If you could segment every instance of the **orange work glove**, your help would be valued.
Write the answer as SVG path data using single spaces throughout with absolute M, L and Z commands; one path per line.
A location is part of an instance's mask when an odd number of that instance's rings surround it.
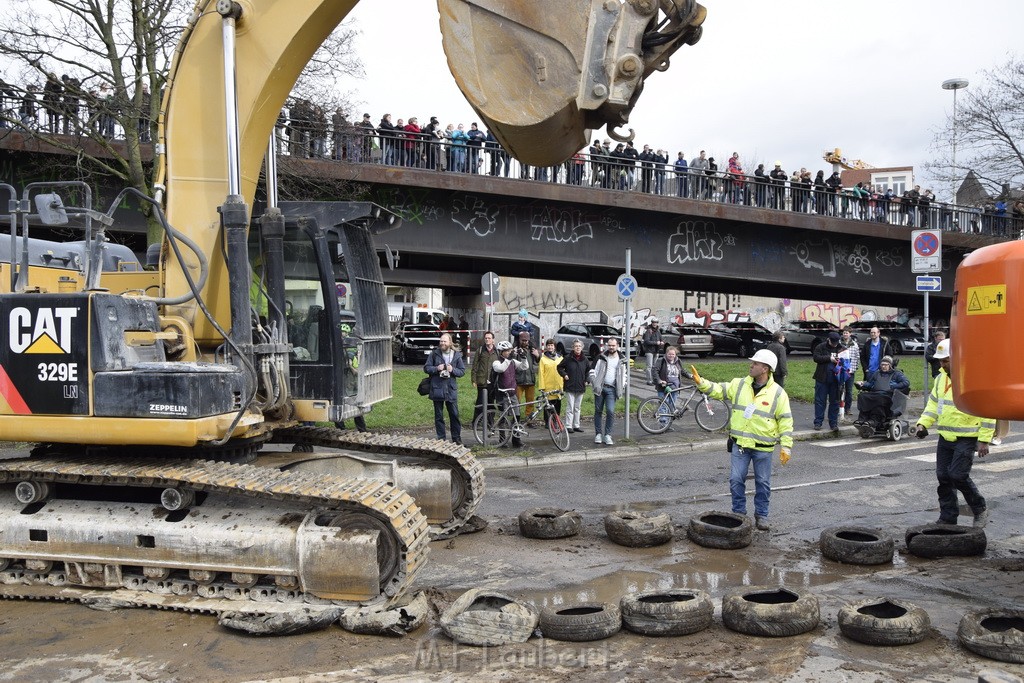
M 780 452 L 780 462 L 784 467 L 788 463 L 791 457 L 791 453 L 790 449 L 786 448 L 782 448 Z
M 690 368 L 692 374 L 692 378 L 694 382 L 698 385 L 702 384 L 702 380 L 699 374 L 694 365 L 691 365 Z

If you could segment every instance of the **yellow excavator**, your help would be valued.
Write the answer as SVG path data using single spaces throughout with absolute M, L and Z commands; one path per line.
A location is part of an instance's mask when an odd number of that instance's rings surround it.
M 92 601 L 99 591 L 126 604 L 206 611 L 286 612 L 311 605 L 390 606 L 402 597 L 427 557 L 429 539 L 459 532 L 485 493 L 482 467 L 461 444 L 321 427 L 359 415 L 390 395 L 391 375 L 387 306 L 373 235 L 395 226 L 395 216 L 367 202 L 324 204 L 314 215 L 286 215 L 277 207 L 272 133 L 276 117 L 306 62 L 355 4 L 355 0 L 198 0 L 173 58 L 158 122 L 156 198 L 126 190 L 106 213 L 92 208 L 87 187 L 72 183 L 39 184 L 9 193 L 10 239 L 0 239 L 0 314 L 7 344 L 0 344 L 0 440 L 39 444 L 25 457 L 0 460 L 0 595 Z M 525 163 L 551 166 L 585 146 L 591 129 L 605 124 L 617 140 L 648 74 L 666 69 L 676 48 L 698 41 L 706 10 L 691 0 L 438 0 L 443 43 L 452 72 L 469 101 L 506 148 Z M 123 199 L 149 204 L 166 234 L 150 269 L 105 236 Z M 85 238 L 75 243 L 42 242 L 28 234 L 38 224 L 81 228 Z M 259 218 L 249 214 L 263 163 L 267 163 L 267 208 Z M 339 309 L 336 283 L 343 280 L 354 292 L 354 318 Z

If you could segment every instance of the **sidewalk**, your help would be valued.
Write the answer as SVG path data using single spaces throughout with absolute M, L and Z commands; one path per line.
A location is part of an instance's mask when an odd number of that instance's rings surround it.
M 571 434 L 569 451 L 559 451 L 543 426 L 528 431 L 523 450 L 499 455 L 481 454 L 478 458 L 485 468 L 496 470 L 569 463 L 616 459 L 643 456 L 674 455 L 687 452 L 725 451 L 725 432 L 709 433 L 698 427 L 694 418 L 688 414 L 674 423 L 672 431 L 657 435 L 647 433 L 636 423 L 635 414 L 630 416 L 630 437 L 626 440 L 621 417 L 617 416 L 613 437 L 615 444 L 610 446 L 593 443 L 593 418 L 585 418 L 582 424 L 584 432 Z M 857 432 L 850 422 L 841 423 L 838 435 L 828 429 L 828 424 L 820 431 L 813 430 L 814 408 L 812 403 L 792 401 L 791 406 L 794 419 L 794 438 L 796 442 L 819 439 L 856 436 Z M 634 398 L 644 399 L 656 394 L 655 390 L 646 384 L 643 371 L 634 369 L 631 373 L 631 393 Z M 924 394 L 917 392 L 908 399 L 906 418 L 912 425 L 924 408 Z M 799 453 L 799 443 L 794 448 L 795 455 Z

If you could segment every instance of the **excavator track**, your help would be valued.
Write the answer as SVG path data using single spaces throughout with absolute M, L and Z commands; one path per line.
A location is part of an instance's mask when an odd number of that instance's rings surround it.
M 138 557 L 145 552 L 111 540 L 102 559 L 95 559 L 95 548 L 52 537 L 62 533 L 85 533 L 65 530 L 72 522 L 56 525 L 50 538 L 31 538 L 51 543 L 29 544 L 33 551 L 19 554 L 27 546 L 16 538 L 16 522 L 45 508 L 82 503 L 55 498 L 22 505 L 9 488 L 2 492 L 2 514 L 9 515 L 0 539 L 0 598 L 68 600 L 117 606 L 141 606 L 211 613 L 230 611 L 258 614 L 322 610 L 339 606 L 365 605 L 384 608 L 401 599 L 429 554 L 428 523 L 409 494 L 381 480 L 334 477 L 204 460 L 179 461 L 145 458 L 115 461 L 95 456 L 66 456 L 0 461 L 0 484 L 29 484 L 49 487 L 76 486 L 193 491 L 211 501 L 229 501 L 218 507 L 211 503 L 212 515 L 244 519 L 252 510 L 273 521 L 268 527 L 285 526 L 286 517 L 307 536 L 292 544 L 308 544 L 310 538 L 343 539 L 322 551 L 355 548 L 357 560 L 373 562 L 376 596 L 367 591 L 365 580 L 357 586 L 366 593 L 357 598 L 337 597 L 349 588 L 332 585 L 329 573 L 351 559 L 344 555 L 325 558 L 328 565 L 310 572 L 299 558 L 297 574 L 281 577 L 282 569 L 262 575 L 228 567 L 220 570 L 208 557 L 205 564 L 175 565 L 164 555 L 152 555 L 163 560 L 156 568 Z M 164 509 L 131 503 L 124 506 L 138 513 L 142 524 Z M 385 570 L 378 566 L 380 547 L 367 541 L 385 536 L 390 552 Z M 260 527 L 252 535 L 250 546 L 261 546 Z M 181 513 L 196 518 L 206 503 Z M 93 502 L 100 510 L 113 509 L 111 502 Z M 103 513 L 90 512 L 84 519 L 100 521 Z M 354 519 L 371 520 L 369 526 L 345 523 Z M 226 533 L 235 534 L 237 522 L 231 519 Z M 322 550 L 318 545 L 312 552 L 314 561 Z M 206 567 L 197 577 L 194 566 Z M 328 587 L 318 594 L 316 584 Z M 153 552 L 164 550 L 155 542 Z M 125 533 L 147 533 L 134 529 Z
M 327 427 L 301 426 L 274 431 L 271 442 L 353 450 L 373 455 L 387 455 L 411 464 L 421 464 L 426 466 L 447 468 L 452 474 L 453 516 L 448 521 L 431 525 L 430 532 L 433 539 L 443 539 L 457 534 L 462 526 L 473 516 L 485 493 L 485 479 L 483 466 L 465 446 L 435 439 L 350 431 Z

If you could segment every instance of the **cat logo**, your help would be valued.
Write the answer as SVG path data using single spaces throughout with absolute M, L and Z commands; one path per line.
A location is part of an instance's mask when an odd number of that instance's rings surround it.
M 72 349 L 72 336 L 71 331 L 72 319 L 78 316 L 79 309 L 72 307 L 40 308 L 34 311 L 23 307 L 16 307 L 11 310 L 9 318 L 9 347 L 15 353 L 46 354 L 70 354 Z

